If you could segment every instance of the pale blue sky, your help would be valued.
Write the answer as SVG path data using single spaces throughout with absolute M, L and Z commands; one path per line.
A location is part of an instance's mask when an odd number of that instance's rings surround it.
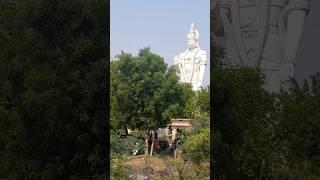
M 199 43 L 201 48 L 207 52 L 208 63 L 206 69 L 204 80 L 204 86 L 210 83 L 210 64 L 209 60 L 210 54 L 210 0 L 127 0 L 111 0 L 110 9 L 110 49 L 111 57 L 113 57 L 121 52 L 121 50 L 136 55 L 141 48 L 149 46 L 152 52 L 156 53 L 163 57 L 168 65 L 172 65 L 174 56 L 179 54 L 187 48 L 187 42 L 186 35 L 192 22 L 194 22 L 195 26 L 199 31 L 200 35 Z

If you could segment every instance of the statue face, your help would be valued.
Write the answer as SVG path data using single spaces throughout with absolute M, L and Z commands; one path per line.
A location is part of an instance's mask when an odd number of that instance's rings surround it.
M 193 49 L 197 47 L 197 41 L 194 39 L 188 39 L 188 45 L 189 49 Z

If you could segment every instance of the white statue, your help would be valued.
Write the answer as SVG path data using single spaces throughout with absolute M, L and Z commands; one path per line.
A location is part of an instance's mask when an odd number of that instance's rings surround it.
M 294 77 L 294 70 L 296 62 L 296 58 L 303 31 L 305 18 L 310 9 L 310 0 L 215 0 L 212 4 L 214 34 L 219 37 L 224 37 L 225 41 L 225 52 L 226 56 L 222 63 L 225 65 L 239 65 L 252 67 L 260 69 L 265 76 L 265 88 L 270 92 L 279 92 L 281 88 L 287 90 L 289 86 L 289 80 Z
M 198 30 L 196 30 L 193 23 L 192 22 L 190 29 L 190 30 L 187 35 L 188 41 L 188 48 L 182 53 L 177 56 L 174 57 L 174 64 L 176 65 L 177 73 L 180 78 L 180 82 L 185 83 L 189 83 L 191 84 L 194 91 L 195 91 L 199 90 L 202 85 L 203 78 L 205 70 L 207 58 L 206 57 L 206 51 L 200 49 L 198 41 L 199 39 L 199 34 Z

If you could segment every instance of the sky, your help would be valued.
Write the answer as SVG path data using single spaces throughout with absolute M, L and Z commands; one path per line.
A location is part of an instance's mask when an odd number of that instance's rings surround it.
M 110 5 L 110 55 L 113 57 L 122 51 L 136 55 L 141 48 L 150 47 L 151 51 L 163 57 L 165 61 L 168 65 L 172 65 L 174 56 L 177 55 L 186 50 L 187 46 L 187 40 L 186 36 L 189 30 L 192 21 L 200 33 L 199 44 L 201 49 L 207 51 L 207 66 L 205 72 L 203 85 L 205 86 L 210 83 L 210 8 L 210 0 L 163 0 L 159 1 L 153 0 L 111 0 Z

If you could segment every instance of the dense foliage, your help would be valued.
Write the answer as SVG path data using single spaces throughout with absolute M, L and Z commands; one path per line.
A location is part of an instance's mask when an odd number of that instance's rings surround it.
M 104 129 L 106 109 L 105 98 L 107 85 L 105 81 L 106 72 L 107 40 L 107 0 L 69 0 L 63 1 L 41 0 L 13 0 L 0 2 L 0 152 L 0 179 L 6 178 L 13 179 L 68 179 L 94 176 L 106 173 L 107 140 Z
M 149 48 L 145 48 L 140 50 L 137 56 L 122 52 L 111 65 L 111 124 L 113 128 L 117 130 L 136 129 L 140 132 L 151 130 L 166 126 L 170 122 L 170 118 L 190 118 L 194 119 L 193 123 L 195 128 L 190 132 L 185 132 L 183 151 L 187 161 L 180 159 L 173 160 L 173 168 L 180 173 L 180 178 L 187 165 L 196 172 L 192 177 L 209 177 L 210 143 L 210 122 L 209 118 L 210 112 L 210 100 L 209 87 L 204 88 L 197 92 L 193 92 L 190 84 L 179 83 L 174 67 L 168 68 L 161 57 L 151 52 Z M 113 150 L 116 147 L 122 147 L 125 152 L 127 139 L 118 139 L 112 136 Z M 118 168 L 112 169 L 114 176 L 120 177 L 122 170 L 125 171 L 125 168 Z M 116 159 L 116 155 L 112 156 Z
M 320 177 L 320 130 L 319 132 L 320 124 L 320 73 L 311 76 L 311 80 L 308 84 L 307 80 L 301 86 L 294 82 L 295 86 L 291 89 L 291 93 L 284 93 L 280 95 L 281 107 L 279 125 L 276 130 L 278 138 L 284 140 L 280 142 L 286 147 L 286 149 L 283 153 L 290 171 L 290 173 L 311 179 L 316 179 Z
M 191 115 L 193 127 L 191 131 L 182 131 L 183 145 L 182 144 L 183 151 L 183 156 L 187 161 L 191 161 L 193 165 L 189 165 L 195 172 L 196 177 L 199 179 L 205 179 L 209 178 L 210 174 L 210 149 L 212 146 L 210 143 L 210 86 L 206 86 L 208 87 L 203 88 L 195 93 L 185 111 L 187 114 Z M 187 172 L 185 172 L 186 178 L 190 178 Z M 185 166 L 188 164 L 184 162 Z
M 188 99 L 189 99 L 192 93 L 191 86 L 189 85 L 178 83 L 178 79 L 174 68 L 167 68 L 167 64 L 165 64 L 163 58 L 151 52 L 149 48 L 141 49 L 137 57 L 124 53 L 118 56 L 118 61 L 111 63 L 111 110 L 112 126 L 119 129 L 128 127 L 134 129 L 147 130 L 156 129 L 160 127 L 165 127 L 169 122 L 170 118 L 181 115 Z
M 225 174 L 226 179 L 258 177 L 260 170 L 260 164 L 267 159 L 271 149 L 270 139 L 272 134 L 268 131 L 270 123 L 267 114 L 272 111 L 272 100 L 266 92 L 261 87 L 262 82 L 258 73 L 253 70 L 247 69 L 232 69 L 228 70 L 219 70 L 215 71 L 214 90 L 214 124 L 213 128 L 215 134 L 221 133 L 221 141 L 224 143 L 217 147 L 213 147 L 215 151 L 220 152 L 214 154 L 217 163 L 214 168 L 217 174 Z
M 111 157 L 117 157 L 125 155 L 132 155 L 132 151 L 136 144 L 137 142 L 139 146 L 142 150 L 144 147 L 144 141 L 141 139 L 137 138 L 133 136 L 127 136 L 126 138 L 122 138 L 117 134 L 113 131 L 111 131 L 110 134 L 110 147 Z
M 194 134 L 187 138 L 187 139 L 184 145 L 184 150 L 186 151 L 188 158 L 189 156 L 191 160 L 197 164 L 200 164 L 201 162 L 208 161 L 210 158 L 210 129 L 208 128 L 204 128 L 206 129 L 201 129 L 200 133 Z
M 319 159 L 320 153 L 319 145 L 320 143 L 319 124 L 320 110 L 319 101 L 319 93 L 320 75 L 317 74 L 311 77 L 311 84 L 306 81 L 303 85 L 299 85 L 293 79 L 291 92 L 284 92 L 277 94 L 269 94 L 262 88 L 263 80 L 259 72 L 253 69 L 247 68 L 215 68 L 213 72 L 213 138 L 213 166 L 215 179 L 254 179 L 258 178 L 263 179 L 318 179 L 320 176 L 319 171 L 320 163 Z M 219 57 L 224 55 L 218 53 Z

